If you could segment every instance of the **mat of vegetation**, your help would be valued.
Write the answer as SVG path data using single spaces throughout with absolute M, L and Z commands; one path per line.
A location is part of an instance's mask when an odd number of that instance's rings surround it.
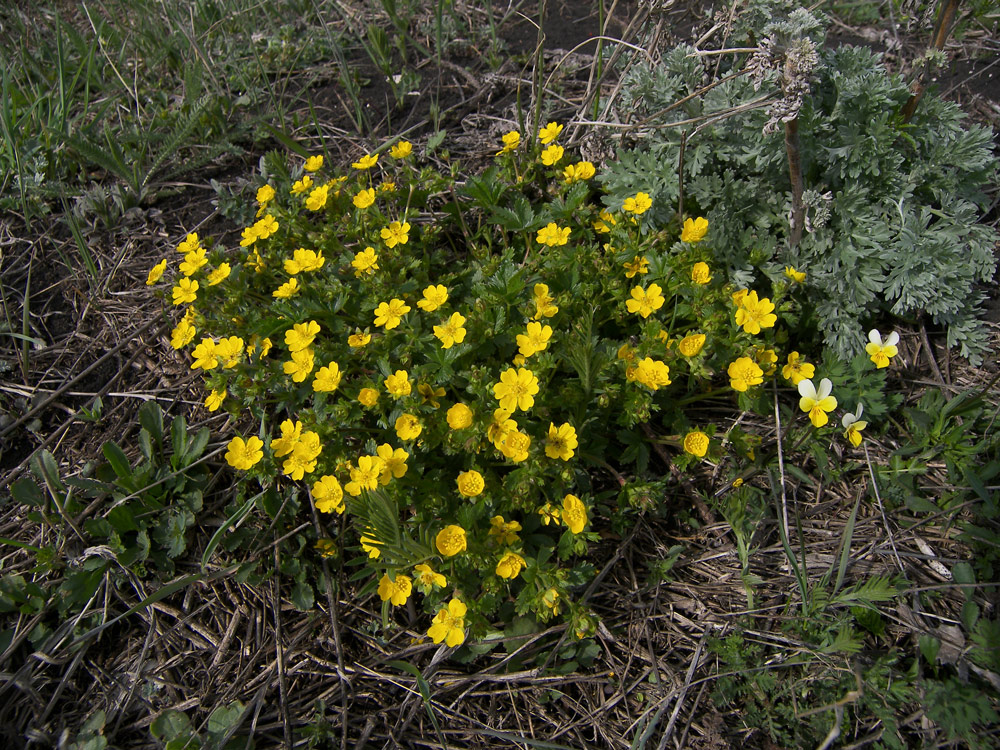
M 547 747 L 993 747 L 997 741 L 1000 657 L 996 324 L 997 106 L 989 96 L 999 17 L 991 4 L 800 6 L 785 0 L 754 0 L 723 7 L 622 3 L 278 2 L 105 2 L 2 9 L 0 421 L 0 735 L 9 747 Z

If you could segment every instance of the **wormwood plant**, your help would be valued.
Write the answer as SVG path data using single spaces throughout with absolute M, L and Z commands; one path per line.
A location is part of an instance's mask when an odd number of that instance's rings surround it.
M 679 211 L 705 213 L 712 225 L 710 238 L 722 264 L 742 284 L 776 279 L 786 263 L 807 271 L 813 291 L 809 318 L 841 358 L 848 358 L 863 345 L 862 325 L 887 311 L 903 317 L 925 314 L 947 329 L 948 343 L 977 364 L 986 350 L 986 336 L 978 320 L 985 294 L 980 284 L 991 282 L 995 269 L 996 232 L 976 222 L 989 205 L 982 187 L 996 181 L 997 161 L 991 151 L 992 131 L 980 126 L 962 127 L 963 113 L 954 105 L 931 95 L 924 98 L 909 122 L 900 114 L 911 93 L 901 77 L 887 74 L 878 54 L 858 47 L 823 48 L 824 18 L 781 0 L 754 0 L 734 14 L 734 27 L 725 44 L 733 52 L 708 57 L 686 44 L 667 51 L 656 65 L 637 60 L 625 73 L 620 94 L 612 105 L 622 119 L 633 125 L 634 145 L 623 149 L 601 177 L 612 203 L 641 188 L 652 196 L 655 226 L 669 226 Z
M 537 135 L 505 134 L 495 162 L 484 174 L 459 184 L 454 175 L 416 166 L 411 143 L 399 140 L 385 153 L 362 154 L 346 175 L 327 171 L 321 155 L 289 164 L 277 153 L 266 156 L 254 222 L 243 229 L 239 248 L 227 248 L 191 233 L 179 246 L 177 261 L 163 259 L 149 273 L 148 284 L 160 284 L 170 266 L 169 302 L 183 312 L 170 338 L 195 370 L 202 370 L 209 410 L 227 409 L 235 419 L 225 458 L 246 486 L 263 485 L 259 506 L 282 530 L 308 514 L 301 501 L 302 490 L 320 515 L 310 563 L 299 533 L 295 562 L 314 565 L 320 556 L 360 548 L 368 592 L 377 588 L 385 616 L 419 590 L 434 642 L 461 643 L 517 616 L 566 617 L 578 638 L 593 633 L 596 620 L 574 593 L 593 577 L 594 563 L 586 557 L 596 516 L 623 528 L 633 507 L 660 506 L 669 484 L 664 460 L 680 473 L 699 461 L 753 455 L 753 440 L 699 420 L 692 409 L 707 399 L 736 399 L 742 408 L 764 411 L 774 408 L 763 383 L 778 380 L 798 387 L 800 412 L 809 413 L 808 439 L 838 406 L 831 382 L 812 380 L 817 368 L 788 346 L 788 328 L 798 324 L 804 274 L 789 266 L 770 296 L 734 286 L 713 269 L 705 218 L 688 219 L 680 235 L 654 230 L 648 220 L 653 200 L 641 190 L 605 209 L 592 183 L 594 165 L 572 159 L 558 142 L 562 125 L 549 123 Z M 888 366 L 897 340 L 871 332 L 869 369 Z M 859 406 L 843 425 L 853 447 L 865 426 Z

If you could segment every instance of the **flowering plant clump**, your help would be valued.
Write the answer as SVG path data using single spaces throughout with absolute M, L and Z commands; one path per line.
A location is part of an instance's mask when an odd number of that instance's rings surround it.
M 316 550 L 313 560 L 354 549 L 353 563 L 369 568 L 368 591 L 378 594 L 386 611 L 417 600 L 429 639 L 453 647 L 489 633 L 498 617 L 568 618 L 579 638 L 592 634 L 597 619 L 576 597 L 596 570 L 586 553 L 609 516 L 629 514 L 636 486 L 651 487 L 671 473 L 651 464 L 643 435 L 651 432 L 681 472 L 741 450 L 738 428 L 706 423 L 705 412 L 689 416 L 684 405 L 719 398 L 765 413 L 773 385 L 791 408 L 796 385 L 811 422 L 820 428 L 836 405 L 829 379 L 812 386 L 817 368 L 789 343 L 808 278 L 780 276 L 751 290 L 729 282 L 713 255 L 711 226 L 702 216 L 656 227 L 649 192 L 638 190 L 616 206 L 593 185 L 594 165 L 578 161 L 568 173 L 560 123 L 547 123 L 534 138 L 511 130 L 496 146 L 494 166 L 458 187 L 453 177 L 419 165 L 412 144 L 395 143 L 388 157 L 361 153 L 345 172 L 335 174 L 319 157 L 285 163 L 274 153 L 265 159 L 270 181 L 257 190 L 258 216 L 235 248 L 191 235 L 181 243 L 181 263 L 154 266 L 146 282 L 165 286 L 171 310 L 180 309 L 170 343 L 205 378 L 207 408 L 225 410 L 237 420 L 224 458 L 243 481 L 262 484 L 260 509 Z M 311 602 L 311 585 L 299 553 L 294 572 L 301 602 Z M 310 539 L 300 529 L 313 527 L 303 496 L 308 496 L 324 528 Z M 885 340 L 876 365 L 895 355 L 894 341 Z M 864 423 L 855 420 L 845 439 L 855 446 Z

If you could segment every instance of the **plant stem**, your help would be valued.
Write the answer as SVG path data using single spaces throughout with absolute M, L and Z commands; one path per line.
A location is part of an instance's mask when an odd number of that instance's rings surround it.
M 792 206 L 791 229 L 789 240 L 789 244 L 791 248 L 797 247 L 802 237 L 804 226 L 805 211 L 802 197 L 803 191 L 803 184 L 799 146 L 798 127 L 797 117 L 785 123 L 785 142 L 788 159 L 789 175 L 792 191 Z
M 933 36 L 933 40 L 929 49 L 943 50 L 944 45 L 950 32 L 953 20 L 959 4 L 959 0 L 944 0 L 940 9 Z M 908 123 L 914 114 L 917 106 L 925 90 L 924 81 L 926 73 L 925 65 L 911 85 L 911 96 L 901 111 L 903 122 Z

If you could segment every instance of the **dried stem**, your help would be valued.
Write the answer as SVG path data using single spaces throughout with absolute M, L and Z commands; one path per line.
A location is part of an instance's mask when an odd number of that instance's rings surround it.
M 929 49 L 943 50 L 946 41 L 951 29 L 953 20 L 959 4 L 959 0 L 945 0 L 940 11 L 935 28 L 933 41 Z M 914 114 L 917 106 L 925 90 L 924 79 L 926 75 L 926 65 L 913 82 L 911 88 L 911 95 L 901 112 L 904 123 L 908 123 Z
M 791 232 L 789 238 L 789 245 L 793 248 L 797 246 L 801 240 L 805 221 L 805 210 L 803 200 L 803 182 L 799 147 L 798 126 L 797 117 L 785 122 L 785 142 L 788 158 L 789 174 L 792 191 L 792 205 Z

